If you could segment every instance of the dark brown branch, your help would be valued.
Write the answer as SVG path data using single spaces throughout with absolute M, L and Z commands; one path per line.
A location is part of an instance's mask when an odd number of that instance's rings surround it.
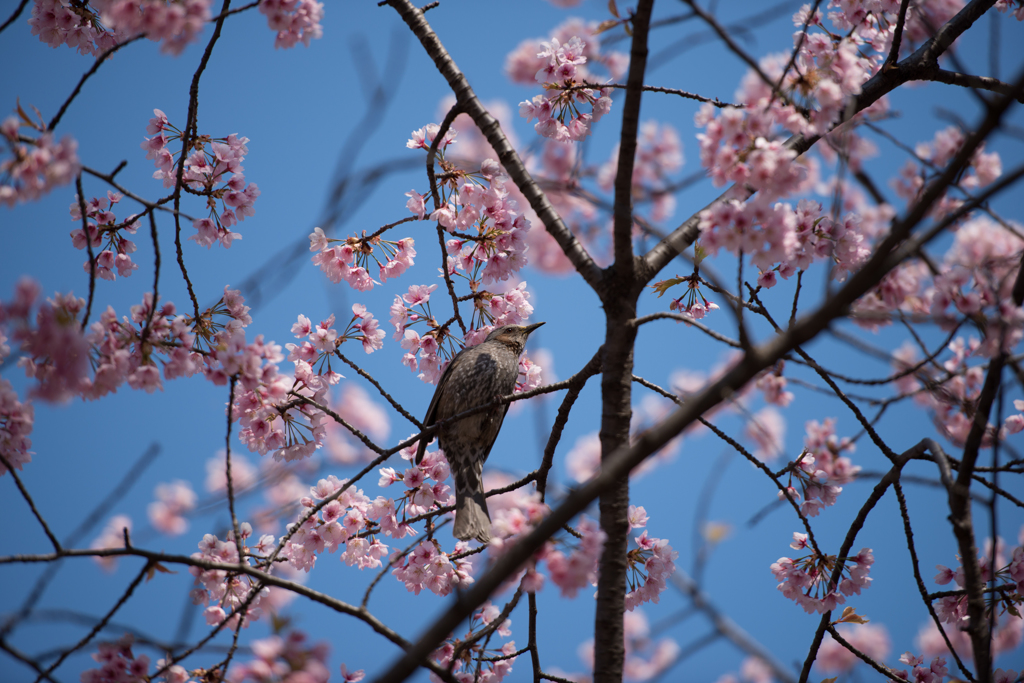
M 372 376 L 341 353 L 340 349 L 335 351 L 335 355 L 351 367 L 362 377 L 371 383 L 378 391 L 392 406 L 399 413 L 418 428 L 422 430 L 423 426 L 419 420 L 405 410 Z
M 88 298 L 85 313 L 81 325 L 83 332 L 88 325 L 94 298 L 96 278 L 96 259 L 92 247 L 92 240 L 89 234 L 88 227 L 88 220 L 81 177 L 81 172 L 76 177 L 77 200 L 81 216 L 82 228 L 85 240 L 89 263 Z
M 48 668 L 45 673 L 48 675 L 53 673 L 70 655 L 86 646 L 106 625 L 133 594 L 135 590 L 149 572 L 153 562 L 147 562 L 119 599 L 111 608 L 78 643 L 62 653 Z M 45 676 L 41 673 L 36 683 Z
M 21 0 L 21 1 L 10 16 L 0 27 L 0 34 L 19 17 L 30 0 Z
M 1024 91 L 995 78 L 965 74 L 936 68 L 921 72 L 917 80 L 923 80 L 995 92 L 1012 98 L 1019 102 L 1024 103 Z
M 69 106 L 79 93 L 87 80 L 98 71 L 101 65 L 111 56 L 120 49 L 145 37 L 145 34 L 141 34 L 115 45 L 105 51 L 97 57 L 93 65 L 81 78 L 71 93 L 51 120 L 47 126 L 49 130 L 55 129 Z M 0 27 L 1 32 L 4 27 Z
M 6 469 L 13 479 L 17 488 L 22 495 L 29 507 L 33 515 L 37 520 L 53 546 L 55 551 L 59 553 L 62 549 L 61 544 L 50 529 L 47 523 L 37 508 L 30 494 L 24 486 L 13 465 L 7 458 L 0 454 L 0 462 Z

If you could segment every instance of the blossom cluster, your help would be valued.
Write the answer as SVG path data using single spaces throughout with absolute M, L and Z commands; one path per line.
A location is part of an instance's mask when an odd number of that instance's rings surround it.
M 657 293 L 659 298 L 672 287 L 681 284 L 687 285 L 683 293 L 678 297 L 671 300 L 669 304 L 669 310 L 677 311 L 684 317 L 694 320 L 702 320 L 709 312 L 720 309 L 718 305 L 708 300 L 700 290 L 701 281 L 698 272 L 695 271 L 691 276 L 677 276 L 656 282 L 649 286 Z
M 265 343 L 261 334 L 249 344 L 246 339 L 244 330 L 223 330 L 216 338 L 217 345 L 207 357 L 207 377 L 216 383 L 224 384 L 229 377 L 237 375 L 240 387 L 235 396 L 233 415 L 240 423 L 239 438 L 251 451 L 264 455 L 272 450 L 274 459 L 280 461 L 300 460 L 310 456 L 321 444 L 324 437 L 324 413 L 301 399 L 308 399 L 324 405 L 330 384 L 326 376 L 312 375 L 304 380 L 297 375 L 301 371 L 296 358 L 296 377 L 290 377 L 279 372 L 278 363 L 285 360 L 280 347 L 272 342 Z
M 866 261 L 870 255 L 870 246 L 857 214 L 849 213 L 840 221 L 835 221 L 823 214 L 821 204 L 812 200 L 801 199 L 795 211 L 788 203 L 778 202 L 772 205 L 767 194 L 759 194 L 749 201 L 723 200 L 700 212 L 701 248 L 714 255 L 722 248 L 737 255 L 742 251 L 759 270 L 758 284 L 769 289 L 776 284 L 775 272 L 786 279 L 817 260 L 828 259 L 833 263 L 832 278 L 841 282 Z
M 137 215 L 131 215 L 121 222 L 117 221 L 113 208 L 122 198 L 121 194 L 109 191 L 106 197 L 94 197 L 84 202 L 87 221 L 85 230 L 79 227 L 70 233 L 74 247 L 81 250 L 89 246 L 102 251 L 95 255 L 95 273 L 97 277 L 111 281 L 115 279 L 115 271 L 122 277 L 129 277 L 139 266 L 132 261 L 130 254 L 135 252 L 136 246 L 133 241 L 123 236 L 122 232 L 134 235 L 138 228 Z M 82 218 L 79 199 L 77 193 L 69 209 L 72 220 L 81 222 Z M 93 267 L 88 260 L 82 265 L 85 271 L 90 272 Z
M 157 500 L 149 504 L 147 512 L 151 523 L 156 530 L 169 535 L 179 535 L 188 530 L 188 523 L 184 515 L 196 507 L 197 497 L 188 482 L 181 480 L 176 480 L 170 483 L 162 483 L 157 485 L 155 492 Z
M 77 316 L 84 307 L 85 301 L 70 294 L 64 295 L 57 293 L 54 297 L 40 304 L 34 318 L 31 314 L 40 293 L 39 284 L 24 277 L 16 285 L 14 298 L 0 307 L 0 325 L 9 329 L 11 340 L 17 342 L 23 355 L 18 362 L 28 376 L 36 378 L 39 383 L 30 390 L 31 396 L 51 401 L 65 401 L 80 391 L 88 369 L 89 344 L 83 335 Z
M 859 651 L 877 662 L 883 662 L 889 655 L 891 644 L 887 631 L 884 626 L 868 623 L 862 624 L 843 624 L 836 629 L 844 639 Z M 861 661 L 856 655 L 833 638 L 829 633 L 822 642 L 815 660 L 815 666 L 822 672 L 828 674 L 838 674 L 847 672 Z
M 483 160 L 478 174 L 465 172 L 443 157 L 438 160 L 448 179 L 442 184 L 441 205 L 429 215 L 456 238 L 446 241 L 448 275 L 463 277 L 469 281 L 471 290 L 476 291 L 479 283 L 487 284 L 507 280 L 528 263 L 526 254 L 529 248 L 525 241 L 531 223 L 522 213 L 506 186 L 506 177 L 497 162 L 492 159 Z
M 987 584 L 993 581 L 999 581 L 1001 590 L 994 591 L 993 598 L 988 603 L 990 609 L 1009 613 L 1019 620 L 1018 606 L 1024 598 L 1024 543 L 1013 549 L 1008 560 L 1005 551 L 1005 545 L 1000 538 L 996 543 L 994 557 L 991 539 L 985 542 L 985 546 L 977 559 L 980 571 L 980 581 Z M 959 628 L 968 625 L 966 585 L 962 560 L 955 570 L 943 565 L 937 565 L 938 572 L 934 581 L 941 586 L 954 582 L 960 590 L 960 594 L 941 597 L 935 605 L 935 611 L 941 621 Z M 993 573 L 993 558 L 995 570 Z
M 771 55 L 761 60 L 759 74 L 752 70 L 744 77 L 736 98 L 746 107 L 746 114 L 758 120 L 751 127 L 767 129 L 777 123 L 792 133 L 808 135 L 825 134 L 842 118 L 846 101 L 860 92 L 863 84 L 878 68 L 887 54 L 895 27 L 899 4 L 882 3 L 868 11 L 864 2 L 830 4 L 837 9 L 828 16 L 839 32 L 832 32 L 823 24 L 819 11 L 811 15 L 807 4 L 793 16 L 793 24 L 801 28 L 809 19 L 809 32 L 797 31 L 794 35 L 795 61 L 783 77 L 783 71 L 790 61 L 789 52 Z M 881 101 L 867 111 L 883 110 L 887 104 Z M 781 88 L 774 88 L 781 81 Z
M 529 262 L 526 255 L 529 249 L 525 240 L 531 222 L 518 212 L 518 203 L 510 197 L 501 177 L 495 176 L 486 188 L 467 182 L 460 185 L 457 195 L 430 216 L 456 237 L 445 242 L 449 275 L 460 275 L 469 279 L 471 289 L 475 289 L 474 283 L 481 282 L 485 284 L 508 280 Z M 456 231 L 474 228 L 476 233 L 464 234 Z
M 535 78 L 547 90 L 544 94 L 520 103 L 520 116 L 530 121 L 536 118 L 535 130 L 542 136 L 561 142 L 579 142 L 590 134 L 592 125 L 611 110 L 610 88 L 597 89 L 586 87 L 588 74 L 584 66 L 588 60 L 584 53 L 585 42 L 575 35 L 563 45 L 557 38 L 542 44 L 542 49 L 536 56 L 544 61 L 543 65 L 537 72 Z M 581 105 L 590 108 L 590 113 L 581 110 Z
M 229 683 L 242 683 L 249 680 L 259 683 L 270 683 L 288 681 L 303 681 L 307 683 L 326 683 L 331 678 L 327 663 L 329 648 L 327 642 L 309 643 L 304 633 L 293 629 L 285 637 L 274 635 L 252 641 L 250 647 L 254 658 L 250 661 L 233 664 L 225 679 Z M 362 678 L 345 678 L 343 672 L 343 680 L 357 681 Z
M 892 187 L 900 197 L 908 201 L 912 201 L 918 198 L 929 178 L 926 167 L 935 174 L 944 169 L 958 152 L 966 140 L 964 133 L 957 127 L 951 126 L 937 132 L 930 143 L 919 143 L 915 149 L 915 160 L 907 161 L 900 170 L 899 177 L 892 181 Z M 983 144 L 973 154 L 969 164 L 969 172 L 964 174 L 957 184 L 965 190 L 972 190 L 991 184 L 1002 174 L 1002 164 L 998 152 L 985 153 Z M 938 216 L 955 209 L 962 202 L 946 197 L 939 204 L 935 211 Z
M 823 508 L 834 505 L 845 484 L 852 482 L 860 471 L 861 467 L 853 465 L 848 457 L 840 455 L 845 451 L 853 451 L 855 446 L 849 437 L 838 438 L 835 433 L 835 418 L 827 418 L 823 423 L 813 420 L 806 422 L 805 445 L 796 465 L 790 472 L 790 478 L 786 493 L 795 501 L 803 500 L 799 510 L 808 517 L 816 517 Z M 780 490 L 779 497 L 783 499 L 784 495 Z
M 92 378 L 82 377 L 79 390 L 83 397 L 92 400 L 114 392 L 124 383 L 137 390 L 141 389 L 151 393 L 163 387 L 158 362 L 162 362 L 164 379 L 191 377 L 203 367 L 203 358 L 192 348 L 196 337 L 189 325 L 190 320 L 183 316 L 176 316 L 175 304 L 167 302 L 155 309 L 151 294 L 146 292 L 142 304 L 131 307 L 131 316 L 119 320 L 111 306 L 100 315 L 100 320 L 91 324 L 84 338 L 91 349 L 90 360 L 95 370 Z M 35 376 L 41 379 L 37 365 Z M 166 359 L 157 359 L 161 355 L 165 355 Z
M 242 390 L 236 393 L 235 416 L 246 423 L 241 438 L 253 450 L 293 447 L 295 442 L 282 437 L 280 444 L 268 438 L 271 434 L 252 430 L 253 412 L 273 399 L 284 400 L 291 384 L 277 375 L 276 363 L 282 359 L 279 347 L 259 337 L 247 344 L 243 327 L 252 321 L 240 293 L 225 286 L 224 297 L 197 320 L 176 314 L 175 304 L 169 302 L 155 307 L 150 293 L 120 321 L 110 306 L 84 332 L 77 317 L 84 307 L 83 299 L 59 293 L 39 306 L 34 318 L 30 315 L 40 291 L 35 283 L 26 280 L 19 283 L 14 301 L 3 304 L 0 324 L 11 329 L 12 338 L 20 343 L 21 357 L 19 364 L 29 377 L 37 379 L 29 394 L 48 401 L 65 401 L 77 396 L 92 400 L 117 391 L 122 384 L 149 392 L 162 389 L 163 381 L 203 373 L 213 384 L 225 385 L 231 376 L 238 376 Z M 176 514 L 160 514 L 171 529 L 180 525 Z M 308 411 L 314 421 L 317 415 L 304 405 L 292 408 L 297 412 Z M 294 423 L 295 417 L 282 409 L 278 414 Z
M 324 13 L 323 3 L 312 0 L 259 0 L 259 11 L 266 16 L 269 28 L 277 33 L 275 41 L 275 48 L 290 48 L 301 42 L 304 46 L 309 47 L 311 40 L 321 38 L 323 31 L 320 23 Z
M 914 655 L 909 651 L 900 656 L 899 661 L 913 667 L 909 674 L 904 670 L 894 672 L 902 679 L 915 683 L 942 683 L 948 674 L 945 657 L 936 657 L 926 666 L 923 657 Z M 1004 677 L 1003 680 L 1014 681 L 1015 677 Z
M 389 412 L 371 398 L 369 394 L 356 383 L 346 383 L 338 397 L 331 402 L 330 407 L 346 422 L 376 443 L 384 442 L 390 436 L 390 423 Z M 331 421 L 327 426 L 324 448 L 327 456 L 332 462 L 345 465 L 372 460 L 378 455 L 362 441 L 341 424 Z
M 0 123 L 0 133 L 6 146 L 7 156 L 0 157 L 0 203 L 12 207 L 18 202 L 33 201 L 60 185 L 65 185 L 73 180 L 80 168 L 77 152 L 77 142 L 67 135 L 58 142 L 42 123 L 31 123 L 26 115 L 19 109 L 20 118 L 12 116 Z M 41 134 L 35 139 L 20 136 L 22 124 L 35 129 Z
M 214 138 L 204 135 L 190 141 L 190 152 L 184 161 L 182 183 L 192 192 L 206 197 L 210 217 L 193 220 L 193 227 L 199 232 L 188 239 L 208 248 L 218 242 L 228 249 L 233 240 L 242 236 L 228 229 L 255 213 L 253 205 L 261 193 L 255 183 L 246 183 L 241 163 L 248 152 L 249 139 L 232 134 L 224 138 Z M 147 151 L 146 158 L 153 160 L 156 167 L 153 177 L 162 181 L 165 188 L 173 187 L 177 181 L 178 167 L 174 154 L 167 148 L 168 144 L 183 137 L 184 133 L 170 123 L 163 111 L 154 108 L 154 117 L 149 120 L 146 131 L 154 137 L 146 138 L 139 146 Z
M 773 367 L 760 374 L 755 383 L 756 388 L 762 391 L 765 402 L 772 405 L 787 407 L 794 398 L 794 394 L 786 389 L 788 383 L 783 374 L 785 364 L 783 360 L 779 360 Z
M 429 302 L 438 285 L 411 285 L 403 296 L 397 295 L 391 307 L 390 323 L 395 327 L 394 337 L 405 351 L 402 363 L 418 374 L 419 379 L 428 383 L 437 383 L 447 364 L 458 351 L 458 341 L 450 330 L 451 321 L 442 325 L 432 315 Z M 534 310 L 529 302 L 530 294 L 524 281 L 502 294 L 498 294 L 485 290 L 476 290 L 472 296 L 474 308 L 470 323 L 472 328 L 467 331 L 463 342 L 466 347 L 482 343 L 497 326 L 524 323 Z M 519 376 L 516 387 L 517 393 L 540 386 L 541 368 L 525 356 L 519 359 Z M 421 322 L 428 329 L 421 332 L 413 328 Z
M 984 215 L 966 223 L 957 230 L 954 242 L 945 256 L 942 272 L 934 277 L 934 291 L 931 295 L 931 313 L 942 315 L 951 305 L 960 313 L 971 316 L 983 314 L 985 339 L 976 352 L 983 357 L 992 357 L 1001 350 L 1009 352 L 1024 338 L 1024 312 L 1013 303 L 1012 291 L 1020 266 L 1020 257 L 1024 250 L 1024 239 Z
M 132 649 L 135 640 L 131 634 L 127 634 L 116 642 L 100 642 L 97 647 L 97 652 L 92 655 L 93 660 L 100 664 L 100 668 L 84 670 L 80 678 L 81 683 L 147 683 L 152 680 L 167 683 L 189 683 L 191 678 L 185 668 L 177 664 L 171 664 L 169 660 L 159 659 L 156 663 L 156 671 L 164 671 L 159 677 L 150 677 L 149 672 L 150 661 L 147 655 L 135 655 Z
M 869 586 L 872 580 L 868 575 L 874 559 L 871 549 L 864 548 L 856 556 L 840 558 L 833 556 L 820 554 L 812 548 L 810 554 L 797 558 L 783 557 L 771 565 L 771 570 L 776 579 L 780 581 L 777 588 L 786 597 L 796 602 L 808 613 L 825 613 L 846 602 L 846 596 L 857 595 Z M 809 549 L 807 534 L 794 532 L 791 547 L 796 550 Z M 839 584 L 833 584 L 830 579 L 837 566 L 841 566 Z
M 73 4 L 57 0 L 35 0 L 29 22 L 33 35 L 38 35 L 41 41 L 55 48 L 63 44 L 76 49 L 83 55 L 97 55 L 141 33 L 154 42 L 162 42 L 161 51 L 176 55 L 181 53 L 185 46 L 194 41 L 210 17 L 210 0 L 96 0 Z
M 550 62 L 550 55 L 545 54 L 545 43 L 554 40 L 558 41 L 560 45 L 569 43 L 574 37 L 582 42 L 582 56 L 590 66 L 599 65 L 605 69 L 614 81 L 625 75 L 629 61 L 629 54 L 613 51 L 602 51 L 600 34 L 603 29 L 598 22 L 586 22 L 577 18 L 570 18 L 554 29 L 548 39 L 529 39 L 522 42 L 506 57 L 505 68 L 506 74 L 513 83 L 530 86 L 536 84 L 538 73 L 545 69 Z
M 348 238 L 344 240 L 328 238 L 318 226 L 310 236 L 310 251 L 315 252 L 312 260 L 334 284 L 344 281 L 358 291 L 367 291 L 380 283 L 372 279 L 367 269 L 372 259 L 378 267 L 381 282 L 398 277 L 413 265 L 416 252 L 413 238 L 403 238 L 395 242 L 384 240 L 378 235 Z
M 449 638 L 430 656 L 440 666 L 446 668 L 450 667 L 455 680 L 468 683 L 498 683 L 511 673 L 516 657 L 517 649 L 513 640 L 506 641 L 499 647 L 490 647 L 490 638 L 479 638 L 480 631 L 491 628 L 491 624 L 501 615 L 498 607 L 488 602 L 483 605 L 471 615 L 468 632 L 460 639 Z M 511 636 L 511 619 L 506 619 L 493 630 L 498 636 L 506 638 Z M 440 683 L 441 679 L 432 672 L 429 679 L 434 683 Z M 457 648 L 461 651 L 456 660 Z
M 984 379 L 984 366 L 968 363 L 971 358 L 982 356 L 983 341 L 973 336 L 968 341 L 959 336 L 947 346 L 952 355 L 941 364 L 941 371 L 925 367 L 901 378 L 897 387 L 902 393 L 913 395 L 918 404 L 932 412 L 933 422 L 941 434 L 954 443 L 959 445 L 964 443 L 972 427 L 975 407 L 980 397 Z M 908 344 L 895 353 L 894 369 L 901 372 L 916 366 L 917 353 Z M 1024 423 L 1024 419 L 1011 414 L 999 432 L 1002 439 L 1015 431 L 1018 425 Z M 996 434 L 996 426 L 988 424 L 982 436 L 982 447 L 990 447 Z
M 576 596 L 578 589 L 591 585 L 596 586 L 597 582 L 599 561 L 606 535 L 596 522 L 582 516 L 575 528 L 582 538 L 568 554 L 556 548 L 549 549 L 544 556 L 550 578 L 560 590 L 563 597 L 572 598 Z
M 276 461 L 292 461 L 306 458 L 323 445 L 326 435 L 325 413 L 314 405 L 326 406 L 329 402 L 329 390 L 343 378 L 331 368 L 331 357 L 345 340 L 359 340 L 368 354 L 381 347 L 384 331 L 378 328 L 378 321 L 360 304 L 353 304 L 353 316 L 340 337 L 334 326 L 334 315 L 314 326 L 308 318 L 300 314 L 291 331 L 298 338 L 307 338 L 302 343 L 287 343 L 288 359 L 295 365 L 292 377 L 281 373 L 277 365 L 285 359 L 278 344 L 264 342 L 261 335 L 249 344 L 240 330 L 225 330 L 218 334 L 215 345 L 206 358 L 209 378 L 222 385 L 230 376 L 237 375 L 241 386 L 234 404 L 234 414 L 242 427 L 238 437 L 249 449 L 262 455 L 273 450 Z
M 658 603 L 662 592 L 666 587 L 666 581 L 675 571 L 674 561 L 678 556 L 666 539 L 650 538 L 646 529 L 640 536 L 634 539 L 637 547 L 627 553 L 628 573 L 627 577 L 628 589 L 625 598 L 625 609 L 631 611 L 641 604 L 648 602 Z M 636 523 L 646 524 L 646 513 Z
M 456 587 L 463 587 L 474 582 L 471 574 L 472 566 L 468 561 L 461 559 L 452 560 L 449 554 L 440 550 L 435 541 L 420 542 L 410 553 L 397 558 L 393 563 L 392 575 L 405 586 L 407 590 L 417 595 L 425 588 L 439 596 L 446 596 Z M 469 549 L 468 543 L 461 541 L 456 544 L 453 555 L 462 553 Z
M 352 307 L 353 314 L 341 336 L 334 327 L 335 321 L 334 314 L 314 326 L 306 316 L 300 314 L 291 331 L 296 338 L 307 338 L 300 344 L 291 343 L 284 345 L 289 351 L 289 360 L 296 362 L 296 378 L 315 389 L 319 387 L 319 376 L 332 386 L 342 377 L 330 369 L 330 358 L 341 345 L 348 340 L 360 341 L 365 352 L 369 354 L 382 347 L 385 332 L 379 328 L 379 323 L 364 305 L 356 303 Z
M 344 488 L 348 482 L 331 475 L 310 488 L 310 495 L 301 499 L 300 521 L 288 525 L 289 537 L 281 553 L 295 569 L 309 572 L 315 564 L 317 556 L 326 549 L 332 553 L 343 548 L 340 559 L 348 565 L 363 569 L 381 567 L 381 558 L 388 556 L 388 547 L 375 536 L 382 533 L 397 539 L 415 531 L 406 525 L 399 525 L 395 517 L 393 501 L 380 497 L 372 501 L 361 490 L 351 486 Z M 309 514 L 309 510 L 328 498 L 333 498 L 315 514 Z
M 0 379 L 0 454 L 11 467 L 21 470 L 24 464 L 31 462 L 33 453 L 30 449 L 32 444 L 30 437 L 34 423 L 34 405 L 28 401 L 20 401 L 17 393 L 7 379 Z M 0 462 L 0 477 L 7 472 L 7 466 Z M 0 349 L 4 348 L 5 337 L 0 331 Z M 0 361 L 5 354 L 0 353 Z
M 651 202 L 651 219 L 660 222 L 670 217 L 675 211 L 675 195 L 669 190 L 668 175 L 681 169 L 683 165 L 682 145 L 677 132 L 673 126 L 652 121 L 646 121 L 641 124 L 637 138 L 631 187 L 631 192 L 634 202 L 646 199 Z M 598 170 L 598 183 L 602 190 L 608 192 L 612 190 L 618 168 L 619 148 L 617 144 L 607 161 Z
M 269 589 L 261 586 L 259 581 L 245 574 L 234 573 L 219 569 L 206 569 L 190 565 L 189 570 L 193 577 L 195 587 L 189 593 L 193 605 L 205 605 L 204 616 L 207 625 L 217 625 L 223 623 L 230 629 L 238 628 L 240 624 L 245 627 L 261 618 L 263 614 L 260 604 L 262 598 L 269 594 Z M 240 543 L 244 557 L 240 558 L 233 532 L 228 532 L 224 541 L 211 534 L 206 534 L 198 544 L 199 552 L 191 554 L 192 560 L 232 564 L 237 564 L 244 559 L 247 563 L 255 555 L 265 555 L 274 545 L 274 536 L 264 535 L 250 552 L 246 542 L 252 534 L 252 527 L 247 523 L 242 523 L 239 530 Z
M 89 547 L 94 550 L 116 549 L 125 548 L 125 532 L 130 533 L 132 529 L 132 521 L 127 515 L 115 515 L 108 520 L 107 524 L 101 532 L 92 542 Z M 93 556 L 94 561 L 105 571 L 113 572 L 116 568 L 118 558 L 114 556 Z

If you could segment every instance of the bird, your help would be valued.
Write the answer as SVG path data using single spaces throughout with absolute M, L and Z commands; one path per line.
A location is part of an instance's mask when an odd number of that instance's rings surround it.
M 423 422 L 424 428 L 513 392 L 517 381 L 519 360 L 530 334 L 545 322 L 523 325 L 505 325 L 492 330 L 481 344 L 461 350 L 451 361 L 440 377 Z M 440 427 L 437 433 L 438 443 L 448 462 L 455 483 L 456 506 L 453 534 L 459 540 L 475 539 L 485 544 L 489 543 L 491 525 L 483 488 L 482 469 L 500 430 L 510 404 L 506 403 Z M 430 439 L 420 438 L 414 462 L 420 463 Z

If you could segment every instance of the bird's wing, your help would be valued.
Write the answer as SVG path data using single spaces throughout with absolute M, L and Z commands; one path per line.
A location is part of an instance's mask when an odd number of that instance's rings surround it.
M 511 404 L 507 403 L 501 408 L 500 416 L 496 418 L 496 424 L 494 428 L 494 439 L 491 440 L 491 443 L 487 450 L 483 455 L 483 460 L 486 461 L 500 431 L 503 424 L 503 421 L 509 409 Z
M 423 428 L 431 426 L 436 422 L 436 413 L 440 398 L 452 369 L 455 364 L 459 362 L 462 357 L 461 351 L 453 359 L 446 368 L 438 382 L 434 393 L 423 422 Z M 425 438 L 419 441 L 416 456 L 414 462 L 418 465 L 424 456 L 425 450 L 430 440 Z

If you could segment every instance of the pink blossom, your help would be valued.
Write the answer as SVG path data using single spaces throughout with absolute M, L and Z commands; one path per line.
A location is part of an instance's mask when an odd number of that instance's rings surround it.
M 884 626 L 870 624 L 842 625 L 837 629 L 841 636 L 855 648 L 877 662 L 883 662 L 888 657 L 891 647 L 889 636 Z M 842 674 L 850 670 L 862 660 L 836 641 L 828 634 L 819 649 L 815 665 L 823 674 Z
M 0 127 L 0 131 L 9 148 L 10 158 L 0 155 L 0 203 L 13 207 L 17 202 L 34 201 L 58 186 L 68 184 L 79 171 L 80 165 L 77 155 L 77 142 L 70 137 L 65 137 L 58 143 L 49 132 L 42 133 L 35 139 L 24 143 L 19 136 L 19 120 L 10 116 Z M 56 4 L 57 0 L 45 0 Z
M 189 483 L 181 480 L 177 480 L 169 484 L 159 484 L 155 491 L 157 500 L 150 504 L 148 508 L 148 514 L 150 522 L 157 530 L 170 535 L 179 535 L 188 530 L 188 522 L 183 515 L 195 508 L 197 498 Z
M 406 205 L 406 206 L 413 214 L 417 216 L 419 220 L 423 220 L 426 212 L 424 197 L 412 189 L 411 191 L 404 194 L 410 198 Z
M 100 534 L 90 543 L 90 548 L 97 550 L 121 548 L 125 548 L 125 529 L 130 533 L 132 528 L 132 523 L 129 517 L 122 515 L 116 515 L 110 519 Z M 117 556 L 94 556 L 94 561 L 107 572 L 111 572 L 116 569 L 117 561 Z
M 304 46 L 309 47 L 311 40 L 322 37 L 323 30 L 320 24 L 324 13 L 323 4 L 314 0 L 259 0 L 259 11 L 267 17 L 268 27 L 276 33 L 275 48 L 290 48 L 301 42 Z

